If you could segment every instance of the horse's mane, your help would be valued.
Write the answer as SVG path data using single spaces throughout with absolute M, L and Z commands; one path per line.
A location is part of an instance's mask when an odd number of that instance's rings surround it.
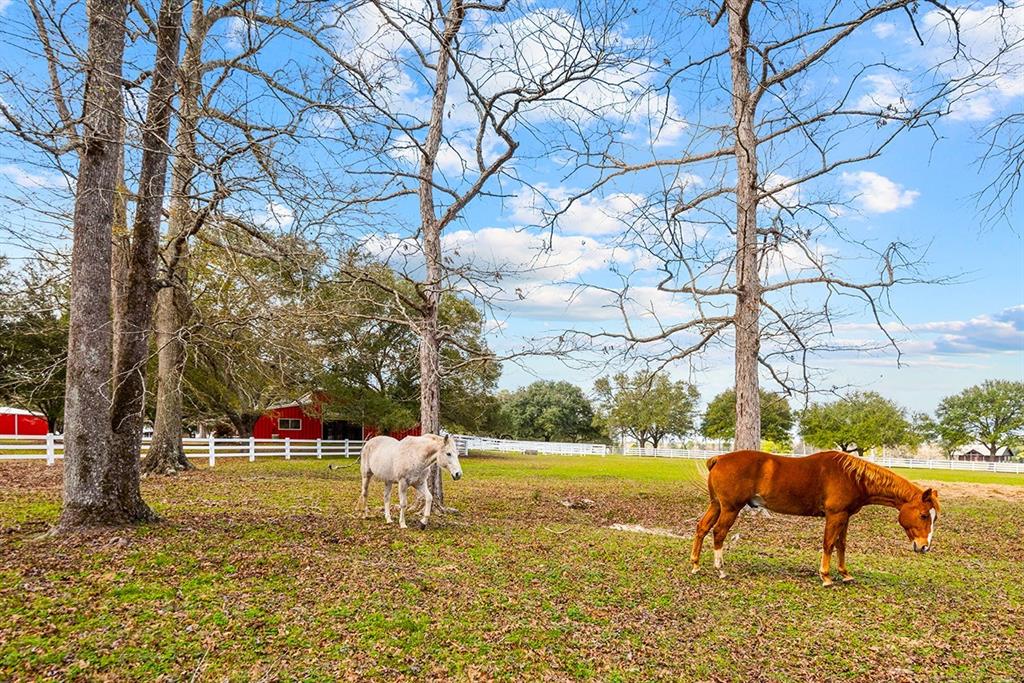
M 843 452 L 835 451 L 831 454 L 844 471 L 861 484 L 871 493 L 881 493 L 892 492 L 907 500 L 921 493 L 920 489 L 908 480 L 886 468 L 854 455 Z

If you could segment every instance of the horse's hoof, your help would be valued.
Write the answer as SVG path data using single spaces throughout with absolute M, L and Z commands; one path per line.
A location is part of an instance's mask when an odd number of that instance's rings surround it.
M 426 530 L 427 526 L 426 522 L 421 521 L 420 523 L 419 521 L 419 528 L 422 532 L 422 530 Z
M 832 587 L 834 583 L 830 580 L 823 580 L 822 583 L 822 587 Z
M 409 527 L 405 524 L 400 524 L 400 528 L 402 529 L 406 529 Z
M 691 574 L 695 574 L 699 572 L 700 567 L 696 564 L 692 566 L 691 570 Z
M 727 574 L 725 571 L 721 570 L 720 569 L 718 573 L 720 578 L 723 579 L 727 578 Z
M 855 580 L 853 576 L 846 575 L 848 576 L 842 576 L 842 582 L 845 583 L 851 583 Z

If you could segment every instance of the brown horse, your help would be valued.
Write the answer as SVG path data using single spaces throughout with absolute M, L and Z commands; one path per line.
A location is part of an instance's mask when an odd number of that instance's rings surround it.
M 905 530 L 915 552 L 925 553 L 929 550 L 939 509 L 938 494 L 931 489 L 923 490 L 892 471 L 847 453 L 827 451 L 800 458 L 786 457 L 755 451 L 737 451 L 708 459 L 706 463 L 709 473 L 707 485 L 710 498 L 709 508 L 698 523 L 691 556 L 693 572 L 698 571 L 703 538 L 714 527 L 714 565 L 723 579 L 723 544 L 741 509 L 746 505 L 791 515 L 825 517 L 823 552 L 819 571 L 824 586 L 831 586 L 830 563 L 833 550 L 837 553 L 838 569 L 844 583 L 852 580 L 845 563 L 846 535 L 850 516 L 869 504 L 887 505 L 899 510 L 898 521 Z

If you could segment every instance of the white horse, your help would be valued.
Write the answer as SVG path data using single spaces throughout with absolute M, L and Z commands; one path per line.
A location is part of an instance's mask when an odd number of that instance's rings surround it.
M 384 505 L 384 515 L 387 523 L 392 523 L 390 508 L 391 490 L 396 481 L 399 486 L 400 515 L 399 522 L 400 528 L 406 528 L 407 489 L 411 484 L 424 499 L 423 513 L 419 528 L 425 528 L 431 512 L 432 496 L 428 488 L 427 475 L 431 465 L 435 464 L 449 471 L 454 480 L 460 479 L 462 475 L 457 446 L 452 436 L 424 435 L 406 437 L 400 441 L 388 436 L 373 437 L 365 443 L 361 452 L 361 465 L 362 485 L 360 502 L 363 508 L 363 518 L 369 518 L 367 498 L 370 481 L 375 477 L 383 481 L 385 486 Z

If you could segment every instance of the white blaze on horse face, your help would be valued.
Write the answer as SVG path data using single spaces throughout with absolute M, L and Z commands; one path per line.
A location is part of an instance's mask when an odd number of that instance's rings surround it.
M 928 546 L 932 545 L 931 544 L 933 535 L 936 522 L 936 510 L 933 508 L 929 511 L 931 519 L 927 539 Z

